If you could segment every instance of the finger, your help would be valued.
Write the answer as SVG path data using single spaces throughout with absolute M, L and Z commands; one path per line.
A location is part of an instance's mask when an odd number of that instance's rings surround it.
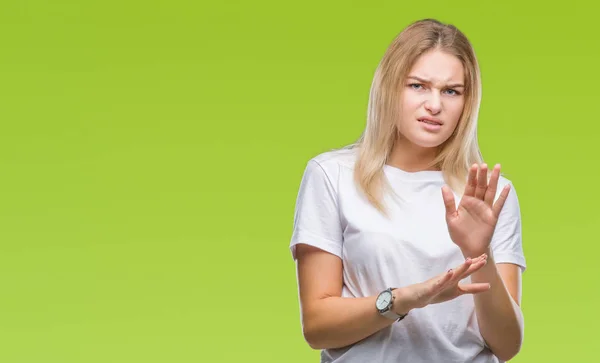
M 464 272 L 460 278 L 460 280 L 461 280 L 471 275 L 482 268 L 487 264 L 487 258 L 483 258 L 483 259 L 471 264 L 468 269 Z
M 446 272 L 442 274 L 437 276 L 429 281 L 427 294 L 426 298 L 430 298 L 442 291 L 443 291 L 451 280 L 454 275 L 454 271 L 455 270 L 451 269 Z
M 475 191 L 475 197 L 478 199 L 483 200 L 485 196 L 488 187 L 487 174 L 488 171 L 487 164 L 484 163 L 479 170 L 477 180 L 477 185 Z
M 483 260 L 486 260 L 487 258 L 487 254 L 483 254 L 474 258 L 472 258 L 472 265 L 473 265 Z
M 450 189 L 450 188 L 444 185 L 442 188 L 442 195 L 444 202 L 446 213 L 446 218 L 450 218 L 454 216 L 456 212 L 456 208 L 455 201 L 453 193 Z
M 452 278 L 452 283 L 455 283 L 462 279 L 462 277 L 469 269 L 472 265 L 473 264 L 473 260 L 471 258 L 467 258 L 463 263 L 456 268 L 454 270 L 454 274 Z
M 498 199 L 494 204 L 492 208 L 493 214 L 497 217 L 499 217 L 501 211 L 504 205 L 509 194 L 510 188 L 510 184 L 507 184 L 503 189 Z
M 497 190 L 497 186 L 499 178 L 500 172 L 501 167 L 500 164 L 496 164 L 492 172 L 486 193 L 484 198 L 484 202 L 490 207 L 492 207 L 493 203 Z
M 464 294 L 472 294 L 479 293 L 487 291 L 492 287 L 489 283 L 471 283 L 469 284 L 459 284 L 458 287 L 459 291 Z
M 474 196 L 476 187 L 477 185 L 477 174 L 478 166 L 477 164 L 473 164 L 469 170 L 467 184 L 465 188 L 464 195 L 470 196 Z
M 488 255 L 487 253 L 483 253 L 475 258 L 473 259 L 487 259 Z
M 461 276 L 456 276 L 452 279 L 455 281 L 460 281 L 468 277 L 480 269 L 487 264 L 487 259 L 481 259 L 477 261 L 473 261 L 466 271 L 462 272 Z
M 471 258 L 473 261 L 474 262 L 478 260 L 484 258 L 488 258 L 487 253 L 482 253 L 481 255 L 474 257 Z

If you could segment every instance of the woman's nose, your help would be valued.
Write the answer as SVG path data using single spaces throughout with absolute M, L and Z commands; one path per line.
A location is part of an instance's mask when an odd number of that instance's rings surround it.
M 441 110 L 441 100 L 440 95 L 435 92 L 431 92 L 428 96 L 428 97 L 425 103 L 425 107 L 430 113 L 435 114 L 439 113 Z

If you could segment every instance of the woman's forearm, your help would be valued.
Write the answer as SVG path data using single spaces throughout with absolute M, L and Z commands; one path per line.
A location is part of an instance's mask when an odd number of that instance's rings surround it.
M 359 341 L 394 323 L 396 321 L 382 316 L 376 309 L 376 296 L 358 298 L 346 297 L 328 297 L 313 302 L 304 309 L 303 324 L 304 338 L 313 349 L 329 349 L 347 346 Z M 394 305 L 402 303 L 400 297 L 395 297 Z
M 522 313 L 520 308 L 511 296 L 505 285 L 494 261 L 491 251 L 488 254 L 488 263 L 480 270 L 475 273 L 471 276 L 471 281 L 475 283 L 481 282 L 490 283 L 490 290 L 474 296 L 475 302 L 476 313 L 481 334 L 489 347 L 495 355 L 502 360 L 507 361 L 515 356 L 519 351 L 521 347 L 523 339 L 523 330 L 524 326 Z

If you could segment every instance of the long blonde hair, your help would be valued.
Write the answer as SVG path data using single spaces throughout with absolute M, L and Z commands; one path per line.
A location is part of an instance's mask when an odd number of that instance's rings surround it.
M 358 153 L 354 171 L 355 182 L 371 204 L 383 214 L 389 215 L 382 200 L 384 190 L 392 191 L 384 175 L 383 169 L 393 149 L 397 134 L 396 122 L 401 113 L 399 102 L 405 81 L 411 68 L 422 54 L 433 49 L 437 49 L 456 56 L 462 62 L 465 72 L 464 108 L 454 133 L 439 147 L 437 156 L 429 166 L 441 170 L 447 184 L 457 192 L 464 187 L 470 166 L 474 163 L 481 163 L 483 159 L 477 142 L 477 121 L 481 98 L 481 79 L 479 67 L 472 45 L 464 34 L 454 26 L 434 19 L 423 19 L 410 24 L 394 39 L 386 51 L 375 72 L 369 97 L 366 127 L 360 137 L 355 143 L 343 147 L 343 149 L 357 149 Z

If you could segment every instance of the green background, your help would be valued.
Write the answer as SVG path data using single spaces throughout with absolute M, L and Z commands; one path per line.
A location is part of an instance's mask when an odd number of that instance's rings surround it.
M 289 250 L 295 200 L 305 163 L 315 154 L 353 142 L 364 128 L 368 93 L 374 70 L 391 40 L 409 23 L 428 16 L 457 25 L 472 41 L 482 66 L 484 93 L 478 130 L 483 154 L 488 163 L 500 162 L 519 193 L 528 270 L 524 276 L 525 345 L 514 362 L 596 362 L 600 296 L 597 283 L 598 169 L 598 86 L 600 82 L 597 18 L 598 10 L 583 2 L 489 2 L 307 1 L 299 2 L 261 1 L 200 2 L 192 1 L 2 1 L 0 7 L 0 197 L 0 362 L 317 362 L 319 353 L 308 348 L 301 335 L 295 269 Z

